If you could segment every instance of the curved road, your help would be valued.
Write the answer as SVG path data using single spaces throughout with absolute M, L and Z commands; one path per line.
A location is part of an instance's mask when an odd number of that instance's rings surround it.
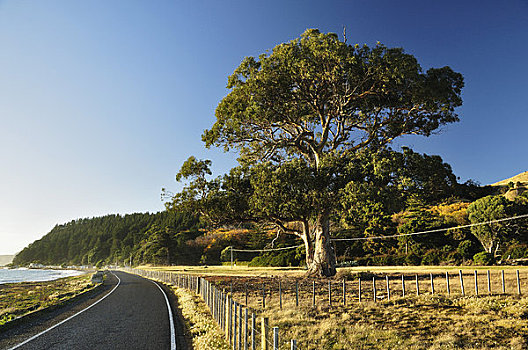
M 174 301 L 168 293 L 163 291 L 159 284 L 141 277 L 118 271 L 108 275 L 109 287 L 107 293 L 102 293 L 101 297 L 70 311 L 70 315 L 57 316 L 54 320 L 47 321 L 45 327 L 40 323 L 18 335 L 0 342 L 0 347 L 8 349 L 91 349 L 186 349 L 183 329 L 176 315 L 172 310 Z

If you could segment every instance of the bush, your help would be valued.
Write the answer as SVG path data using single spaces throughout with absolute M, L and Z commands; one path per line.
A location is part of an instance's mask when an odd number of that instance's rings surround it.
M 422 266 L 423 265 L 438 265 L 441 259 L 442 252 L 438 250 L 434 249 L 431 250 L 427 251 L 421 261 Z
M 464 259 L 462 255 L 457 251 L 452 251 L 448 253 L 446 258 L 444 262 L 451 265 L 458 265 L 462 263 Z
M 473 256 L 473 260 L 476 265 L 483 265 L 485 266 L 494 264 L 495 260 L 492 254 L 487 252 L 479 252 Z
M 416 254 L 414 253 L 409 253 L 405 258 L 405 264 L 408 265 L 414 265 L 412 266 L 420 265 L 422 259 Z
M 254 258 L 249 262 L 248 266 L 252 266 L 256 267 L 261 266 L 271 266 L 275 267 L 290 266 L 299 266 L 301 262 L 298 258 L 298 254 L 296 254 L 296 251 L 284 251 L 279 253 L 268 253 Z
M 502 256 L 504 260 L 511 259 L 515 259 L 528 258 L 528 245 L 524 244 L 515 244 L 510 246 Z
M 467 259 L 471 259 L 478 251 L 476 244 L 473 241 L 469 240 L 463 240 L 458 246 L 457 251 L 463 258 Z

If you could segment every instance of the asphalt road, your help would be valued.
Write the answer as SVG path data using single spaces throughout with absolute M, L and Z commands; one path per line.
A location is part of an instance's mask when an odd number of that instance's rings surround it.
M 118 271 L 114 272 L 115 276 L 110 275 L 106 282 L 105 291 L 96 297 L 80 303 L 67 310 L 57 310 L 51 319 L 44 318 L 19 329 L 8 330 L 5 334 L 0 334 L 0 348 L 7 349 L 69 349 L 176 349 L 180 350 L 187 349 L 182 325 L 175 311 L 174 305 L 176 301 L 171 294 L 162 291 L 160 285 L 151 281 L 138 276 Z M 174 322 L 171 328 L 171 317 Z M 170 315 L 168 303 L 171 309 Z

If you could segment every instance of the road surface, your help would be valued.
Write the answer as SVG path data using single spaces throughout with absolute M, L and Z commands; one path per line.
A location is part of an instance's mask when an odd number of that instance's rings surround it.
M 119 271 L 109 273 L 102 293 L 63 310 L 54 311 L 52 315 L 19 327 L 15 327 L 0 334 L 0 349 L 69 349 L 165 349 L 180 350 L 187 349 L 182 325 L 177 315 L 173 310 L 175 301 L 170 293 L 165 292 L 159 284 L 144 278 Z

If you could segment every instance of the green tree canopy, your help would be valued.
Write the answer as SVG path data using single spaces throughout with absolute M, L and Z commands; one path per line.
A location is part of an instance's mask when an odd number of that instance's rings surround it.
M 229 94 L 221 100 L 216 110 L 216 123 L 201 136 L 207 147 L 218 146 L 239 151 L 241 167 L 235 169 L 222 181 L 212 181 L 213 193 L 223 192 L 222 196 L 213 196 L 215 203 L 226 208 L 225 214 L 246 208 L 246 213 L 257 214 L 253 219 L 264 220 L 301 237 L 305 244 L 309 273 L 329 276 L 335 274 L 335 258 L 330 243 L 330 223 L 339 190 L 345 187 L 353 169 L 346 166 L 358 151 L 379 149 L 401 135 L 412 134 L 428 136 L 441 126 L 459 120 L 454 109 L 462 103 L 460 95 L 464 78 L 447 67 L 430 69 L 424 73 L 414 56 L 407 54 L 400 48 L 388 48 L 378 43 L 375 47 L 346 45 L 334 34 L 325 34 L 310 28 L 297 39 L 277 46 L 269 53 L 262 54 L 258 58 L 247 57 L 228 79 Z M 262 197 L 253 196 L 249 203 L 243 200 L 231 202 L 225 198 L 237 199 L 237 191 L 228 191 L 230 181 L 242 186 L 238 193 L 260 193 Z M 181 202 L 182 195 L 177 195 L 174 202 Z M 238 203 L 228 209 L 227 203 Z
M 528 207 L 523 200 L 510 201 L 502 195 L 494 195 L 481 198 L 472 203 L 468 208 L 469 219 L 471 223 L 479 223 L 511 217 L 528 212 Z M 471 231 L 481 243 L 486 252 L 496 255 L 502 245 L 507 239 L 512 238 L 523 240 L 522 237 L 515 237 L 527 231 L 526 220 L 512 220 L 486 224 L 471 227 Z

